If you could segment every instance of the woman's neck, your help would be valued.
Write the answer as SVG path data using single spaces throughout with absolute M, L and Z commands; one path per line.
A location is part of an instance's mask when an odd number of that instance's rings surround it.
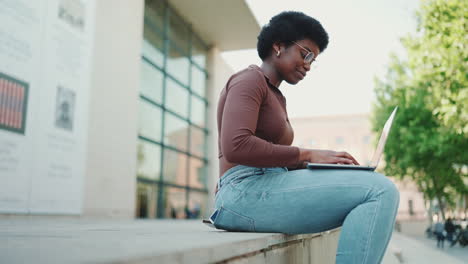
M 265 62 L 264 60 L 260 67 L 262 70 L 265 76 L 269 79 L 270 83 L 274 85 L 275 87 L 279 88 L 280 85 L 282 81 L 279 75 L 274 66 L 270 62 L 266 60 Z

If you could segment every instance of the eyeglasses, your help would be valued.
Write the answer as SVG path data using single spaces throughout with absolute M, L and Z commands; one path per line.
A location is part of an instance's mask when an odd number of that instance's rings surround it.
M 291 41 L 295 44 L 306 51 L 307 51 L 307 53 L 304 57 L 303 55 L 304 63 L 312 64 L 311 63 L 315 61 L 315 54 L 311 51 L 310 51 L 294 41 Z

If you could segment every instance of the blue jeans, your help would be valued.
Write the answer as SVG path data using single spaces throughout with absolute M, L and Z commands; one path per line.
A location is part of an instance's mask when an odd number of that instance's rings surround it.
M 306 169 L 289 171 L 285 168 L 258 168 L 239 165 L 228 170 L 219 180 L 218 192 L 215 199 L 215 211 L 212 216 L 214 224 L 217 228 L 230 231 L 284 233 L 289 234 L 316 233 L 321 232 L 342 226 L 336 257 L 336 263 L 380 263 L 390 240 L 399 203 L 399 193 L 395 185 L 386 177 L 376 172 L 353 170 L 312 170 Z

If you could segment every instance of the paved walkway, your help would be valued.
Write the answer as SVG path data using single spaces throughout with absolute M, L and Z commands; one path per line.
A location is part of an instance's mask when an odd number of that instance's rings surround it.
M 451 255 L 447 252 L 437 249 L 435 242 L 431 245 L 417 239 L 401 234 L 397 232 L 394 232 L 391 241 L 389 245 L 388 253 L 395 255 L 394 253 L 401 252 L 402 260 L 404 261 L 400 263 L 417 264 L 464 264 L 468 263 L 468 259 L 460 259 L 456 257 Z M 463 249 L 468 251 L 468 248 Z M 387 264 L 384 259 L 384 264 Z
M 466 263 L 468 263 L 468 246 L 462 247 L 457 243 L 454 247 L 450 247 L 450 243 L 447 241 L 444 242 L 444 247 L 443 249 L 439 248 L 437 248 L 437 241 L 434 239 L 430 239 L 423 235 L 419 236 L 410 236 L 413 238 L 418 241 L 422 243 L 433 250 L 442 252 L 449 255 L 454 257 Z

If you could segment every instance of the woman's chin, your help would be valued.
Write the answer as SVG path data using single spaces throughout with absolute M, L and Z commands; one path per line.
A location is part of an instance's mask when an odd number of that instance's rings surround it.
M 297 78 L 292 79 L 293 78 L 289 79 L 285 79 L 285 81 L 289 84 L 295 85 L 296 84 L 302 80 Z

